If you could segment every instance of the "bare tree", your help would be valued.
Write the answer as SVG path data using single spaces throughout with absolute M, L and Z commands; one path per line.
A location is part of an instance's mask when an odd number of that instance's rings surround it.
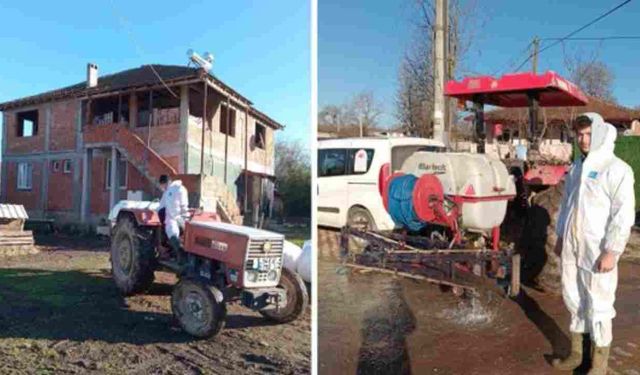
M 434 39 L 435 13 L 434 0 L 413 0 L 415 8 L 415 40 L 405 54 L 398 73 L 399 84 L 396 99 L 396 116 L 405 131 L 422 136 L 430 136 L 432 132 L 433 90 L 433 57 L 432 48 Z M 449 0 L 447 13 L 449 50 L 449 55 L 446 64 L 447 78 L 453 78 L 461 66 L 476 36 L 480 25 L 483 21 L 480 10 L 475 1 Z M 452 110 L 449 115 L 453 120 L 455 105 L 449 105 Z
M 614 73 L 609 66 L 599 59 L 600 52 L 600 48 L 596 48 L 590 52 L 585 52 L 582 50 L 578 50 L 572 53 L 568 52 L 563 46 L 565 65 L 570 74 L 570 79 L 577 85 L 587 94 L 591 96 L 615 103 L 616 101 L 613 92 Z
M 344 109 L 342 106 L 334 105 L 326 105 L 319 111 L 318 116 L 318 125 L 321 126 L 340 132 L 340 127 L 346 125 L 344 115 Z
M 366 135 L 369 129 L 374 128 L 378 126 L 378 119 L 382 113 L 381 104 L 376 101 L 372 92 L 366 91 L 357 94 L 352 98 L 348 106 L 347 117 L 355 125 L 361 128 L 361 135 Z
M 369 91 L 364 91 L 354 95 L 354 96 L 344 103 L 336 105 L 334 104 L 324 106 L 318 113 L 318 123 L 320 131 L 333 132 L 339 136 L 355 136 L 360 135 L 360 128 L 362 125 L 362 135 L 367 135 L 379 126 L 379 119 L 382 114 L 382 104 L 377 101 L 373 93 Z

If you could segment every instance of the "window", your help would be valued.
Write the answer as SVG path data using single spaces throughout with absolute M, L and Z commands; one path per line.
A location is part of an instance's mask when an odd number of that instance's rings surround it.
M 356 161 L 356 155 L 360 149 L 348 149 L 348 159 L 349 163 L 348 170 L 348 174 L 363 174 L 367 173 L 372 163 L 373 158 L 374 154 L 374 149 L 364 149 L 366 152 L 366 170 L 357 172 L 355 171 Z
M 319 150 L 318 163 L 318 172 L 320 177 L 324 177 L 344 175 L 346 171 L 347 149 L 323 149 Z
M 127 185 L 127 179 L 128 175 L 127 170 L 127 161 L 123 159 L 118 160 L 118 171 L 119 189 L 126 189 Z M 106 168 L 105 175 L 105 189 L 110 190 L 112 185 L 111 180 L 111 159 L 107 159 L 105 164 Z
M 69 159 L 65 160 L 64 159 L 63 166 L 63 173 L 71 173 L 71 160 L 67 160 Z
M 233 108 L 229 108 L 225 105 L 222 105 L 220 115 L 220 129 L 219 127 L 221 133 L 226 134 L 232 137 L 235 137 L 236 123 L 236 112 Z M 227 116 L 229 114 L 229 128 L 227 131 Z
M 266 127 L 256 122 L 255 129 L 254 142 L 257 148 L 265 149 L 266 145 Z
M 29 137 L 37 135 L 38 129 L 38 110 L 34 110 L 30 111 L 21 112 L 17 113 L 17 137 Z
M 29 163 L 22 162 L 17 164 L 18 168 L 17 179 L 17 190 L 31 190 L 32 186 L 32 165 Z
M 54 172 L 58 172 L 60 169 L 60 165 L 59 161 L 55 160 L 53 161 L 52 162 L 52 171 Z

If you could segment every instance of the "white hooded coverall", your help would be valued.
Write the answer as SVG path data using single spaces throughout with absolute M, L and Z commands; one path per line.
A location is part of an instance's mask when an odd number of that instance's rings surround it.
M 184 226 L 184 219 L 188 212 L 188 193 L 180 180 L 175 180 L 170 183 L 163 195 L 160 202 L 160 208 L 165 208 L 165 231 L 169 239 L 175 236 L 179 238 L 179 229 Z
M 596 261 L 603 251 L 614 252 L 617 261 L 626 246 L 635 217 L 634 175 L 632 169 L 613 154 L 617 131 L 613 126 L 604 122 L 601 116 L 595 113 L 585 113 L 592 121 L 590 150 L 587 157 L 575 160 L 565 181 L 565 190 L 556 227 L 556 234 L 563 239 L 561 259 L 563 299 L 571 315 L 570 332 L 590 334 L 597 347 L 609 346 L 612 340 L 612 320 L 615 316 L 614 304 L 618 278 L 618 266 L 606 273 L 596 273 Z

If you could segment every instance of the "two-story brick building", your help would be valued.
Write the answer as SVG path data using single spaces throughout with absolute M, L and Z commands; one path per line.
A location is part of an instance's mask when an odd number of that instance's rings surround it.
M 86 82 L 0 104 L 4 118 L 0 188 L 0 201 L 24 205 L 31 217 L 56 219 L 60 222 L 75 222 L 94 224 L 107 215 L 111 207 L 122 198 L 151 199 L 159 196 L 157 180 L 161 173 L 182 179 L 190 191 L 190 205 L 199 206 L 206 196 L 215 196 L 235 218 L 257 212 L 262 200 L 272 198 L 273 190 L 275 131 L 284 127 L 255 108 L 249 100 L 211 74 L 199 68 L 161 65 L 147 65 L 102 77 L 98 76 L 98 66 L 88 64 Z

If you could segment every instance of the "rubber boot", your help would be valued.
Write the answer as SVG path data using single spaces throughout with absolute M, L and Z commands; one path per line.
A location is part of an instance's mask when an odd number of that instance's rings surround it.
M 604 347 L 597 347 L 593 341 L 592 344 L 592 363 L 590 371 L 589 370 L 588 375 L 606 375 L 608 366 L 608 361 L 610 349 L 610 346 Z
M 569 371 L 575 370 L 577 368 L 581 365 L 583 358 L 583 333 L 577 333 L 571 332 L 571 354 L 567 358 L 563 359 L 557 358 L 552 360 L 552 366 L 558 370 Z
M 174 236 L 169 239 L 169 243 L 176 257 L 176 260 L 181 269 L 182 269 L 186 260 L 184 254 L 184 253 L 181 247 L 180 240 L 176 237 Z

